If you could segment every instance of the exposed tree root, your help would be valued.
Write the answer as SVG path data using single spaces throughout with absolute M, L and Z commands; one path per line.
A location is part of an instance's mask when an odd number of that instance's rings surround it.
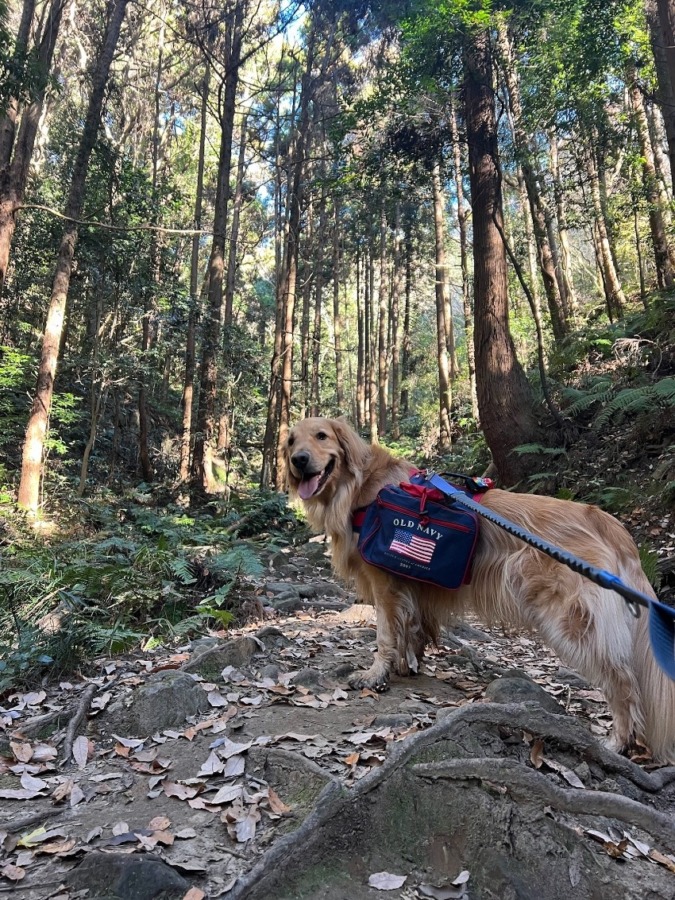
M 300 866 L 321 828 L 332 819 L 341 815 L 378 787 L 398 769 L 435 742 L 454 738 L 462 727 L 471 724 L 520 728 L 581 750 L 582 755 L 609 770 L 623 775 L 645 790 L 658 791 L 675 777 L 674 769 L 665 769 L 652 775 L 600 744 L 581 725 L 568 716 L 547 713 L 534 704 L 471 704 L 456 709 L 440 722 L 394 746 L 382 766 L 372 771 L 349 790 L 333 782 L 327 785 L 320 794 L 314 808 L 297 830 L 280 838 L 248 873 L 244 874 L 227 894 L 228 900 L 243 900 L 266 879 Z M 451 760 L 432 764 L 417 764 L 410 769 L 412 776 L 429 778 L 481 779 L 505 783 L 513 792 L 563 811 L 578 814 L 609 817 L 643 829 L 658 839 L 671 850 L 675 849 L 675 825 L 670 817 L 634 800 L 599 791 L 560 788 L 545 776 L 513 760 L 480 758 Z
M 479 757 L 481 758 L 455 759 L 415 765 L 410 770 L 415 776 L 433 779 L 474 779 L 494 782 L 507 788 L 509 792 L 551 807 L 560 811 L 579 815 L 600 816 L 619 820 L 656 836 L 672 851 L 675 847 L 675 824 L 671 817 L 639 802 L 618 794 L 580 789 L 565 789 L 555 784 L 546 776 L 511 759 Z
M 80 726 L 87 715 L 94 696 L 99 687 L 95 684 L 89 684 L 84 691 L 77 707 L 74 715 L 71 719 L 66 730 L 62 751 L 62 758 L 63 764 L 67 764 L 71 760 L 72 754 L 73 744 Z

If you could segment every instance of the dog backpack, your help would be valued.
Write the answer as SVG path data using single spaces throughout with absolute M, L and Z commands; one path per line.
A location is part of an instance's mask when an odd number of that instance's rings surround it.
M 375 501 L 363 510 L 357 511 L 354 518 L 354 528 L 359 531 L 358 549 L 365 562 L 395 575 L 453 590 L 470 580 L 471 565 L 478 536 L 478 515 L 474 512 L 452 504 L 441 491 L 429 485 L 423 473 L 412 477 L 410 482 L 387 486 L 380 491 Z M 466 480 L 476 491 L 485 490 L 489 485 L 470 479 Z

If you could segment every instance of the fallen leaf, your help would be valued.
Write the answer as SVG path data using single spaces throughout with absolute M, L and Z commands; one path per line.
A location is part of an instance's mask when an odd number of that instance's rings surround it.
M 274 790 L 270 787 L 268 790 L 268 799 L 271 811 L 278 815 L 285 815 L 291 812 L 291 808 L 285 804 Z
M 542 760 L 545 765 L 558 773 L 572 786 L 581 789 L 586 788 L 580 778 L 570 769 L 555 760 L 550 759 L 546 757 L 542 757 Z
M 169 782 L 165 781 L 162 786 L 164 793 L 168 796 L 183 800 L 194 798 L 199 793 L 199 789 L 196 787 L 191 787 L 175 782 Z
M 396 875 L 386 872 L 380 872 L 369 875 L 368 885 L 382 891 L 394 890 L 403 886 L 407 879 L 406 875 Z
M 155 816 L 148 824 L 148 828 L 152 830 L 163 831 L 167 830 L 171 826 L 171 821 L 168 817 L 164 816 Z
M 0 876 L 12 881 L 20 881 L 26 876 L 26 870 L 18 866 L 7 864 L 0 868 Z
M 84 769 L 88 760 L 90 753 L 90 742 L 85 735 L 79 735 L 73 743 L 72 752 L 72 757 L 76 764 L 79 770 Z M 93 745 L 91 745 L 91 749 L 93 750 Z
M 184 896 L 181 900 L 201 900 L 205 897 L 205 893 L 200 889 L 193 886 Z
M 533 766 L 537 769 L 541 768 L 544 761 L 544 743 L 543 739 L 539 738 L 532 745 L 530 753 L 530 760 Z
M 198 773 L 198 777 L 207 776 L 222 773 L 226 765 L 216 752 L 212 751 L 206 760 L 202 765 Z
M 23 742 L 18 742 L 10 741 L 10 748 L 16 759 L 20 762 L 26 763 L 31 760 L 34 752 L 32 747 L 29 743 Z

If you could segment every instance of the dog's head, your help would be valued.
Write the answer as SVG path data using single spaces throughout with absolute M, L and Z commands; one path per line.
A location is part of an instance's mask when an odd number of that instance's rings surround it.
M 315 417 L 302 420 L 291 429 L 286 444 L 286 463 L 290 489 L 304 501 L 318 500 L 326 504 L 347 480 L 353 482 L 363 470 L 367 460 L 370 448 L 344 419 L 332 419 Z

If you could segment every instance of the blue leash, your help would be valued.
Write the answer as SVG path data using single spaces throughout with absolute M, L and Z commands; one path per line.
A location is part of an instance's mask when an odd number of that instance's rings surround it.
M 675 609 L 631 587 L 611 572 L 598 568 L 555 545 L 533 534 L 470 498 L 461 490 L 453 486 L 436 473 L 429 473 L 426 478 L 429 484 L 446 494 L 452 502 L 457 502 L 491 521 L 506 531 L 604 588 L 615 591 L 627 601 L 631 613 L 637 618 L 640 614 L 640 605 L 649 609 L 649 630 L 652 649 L 657 663 L 670 678 L 675 680 Z

